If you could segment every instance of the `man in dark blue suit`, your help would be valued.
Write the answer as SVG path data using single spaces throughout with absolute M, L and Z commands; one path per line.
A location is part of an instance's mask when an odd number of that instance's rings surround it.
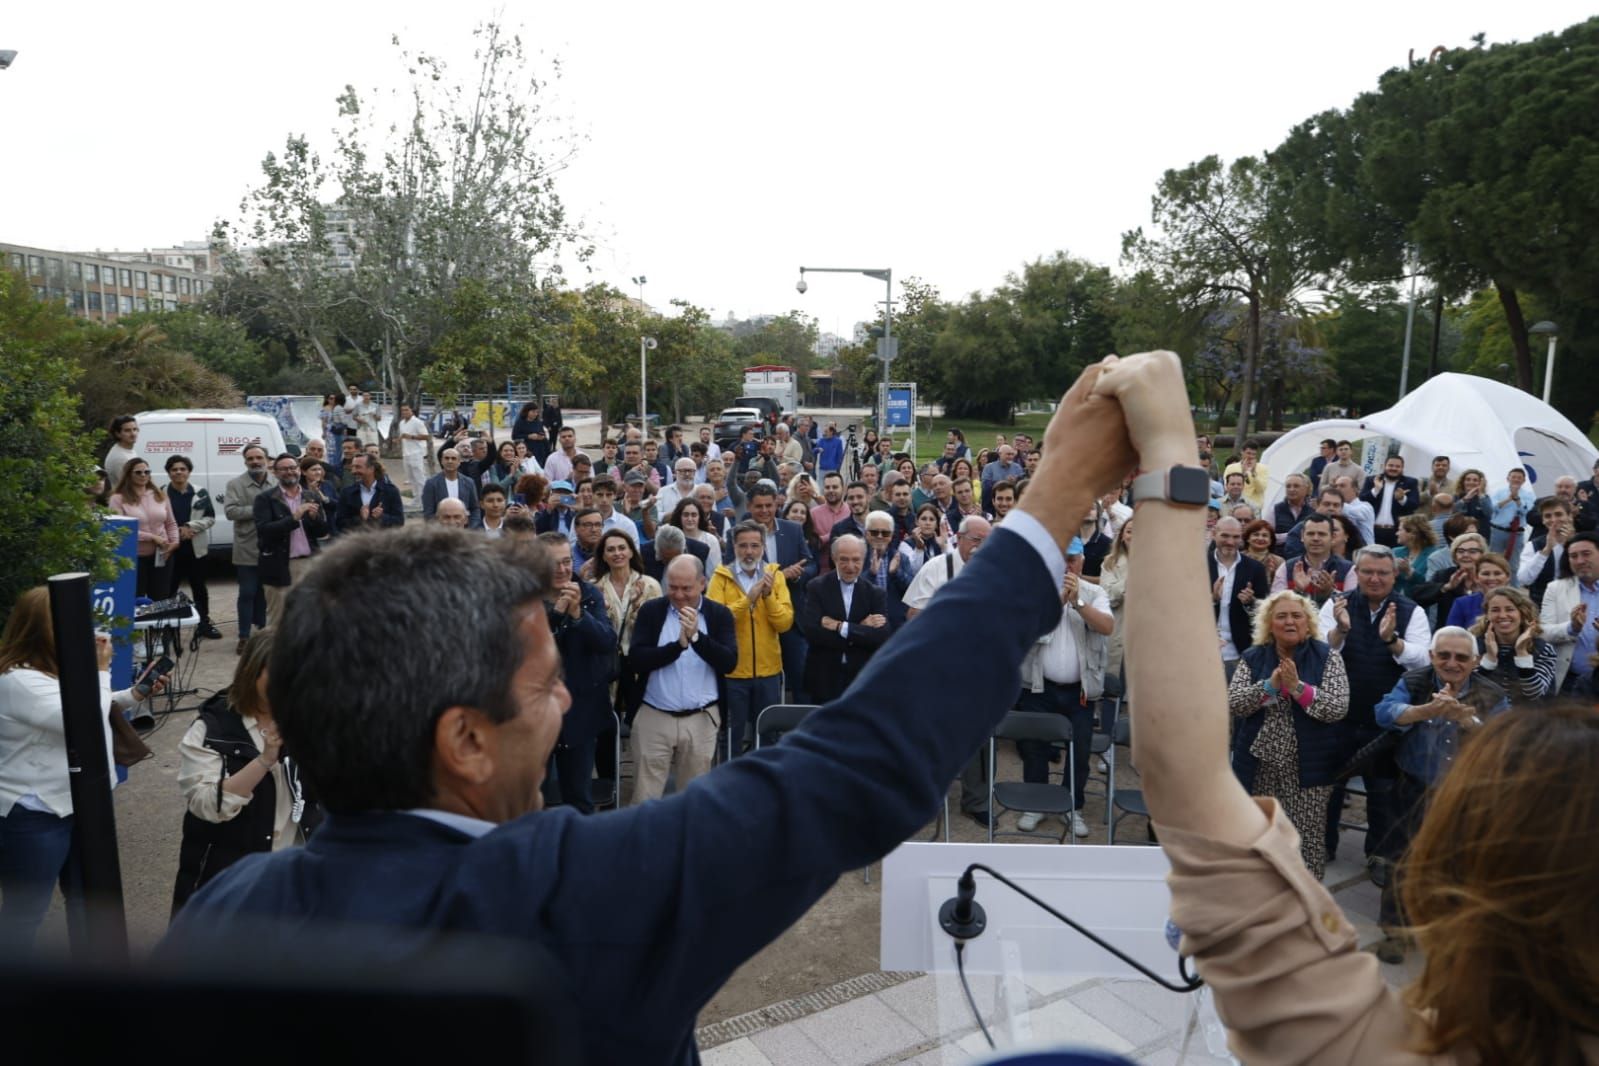
M 757 483 L 747 494 L 748 516 L 768 530 L 763 561 L 777 563 L 782 569 L 797 617 L 803 617 L 806 586 L 818 573 L 818 562 L 805 540 L 802 527 L 797 523 L 777 518 L 777 491 L 771 484 Z M 806 675 L 807 642 L 798 627 L 791 627 L 780 639 L 786 685 L 793 693 L 796 702 L 806 702 L 812 697 L 802 690 L 802 680 Z M 724 545 L 723 558 L 733 558 L 735 553 L 731 543 Z
M 571 543 L 558 531 L 538 535 L 553 568 L 552 582 L 545 592 L 547 619 L 562 661 L 562 678 L 571 699 L 551 760 L 558 788 L 553 789 L 547 777 L 544 788 L 547 803 L 553 791 L 562 802 L 587 815 L 594 810 L 589 787 L 595 766 L 596 737 L 614 724 L 608 688 L 617 668 L 617 639 L 599 589 L 593 584 L 573 580 Z
M 807 663 L 806 690 L 820 703 L 842 695 L 890 633 L 884 590 L 861 578 L 866 556 L 866 544 L 848 533 L 830 541 L 833 571 L 814 580 L 809 586 L 800 622 L 804 637 L 811 644 Z
M 1064 544 L 1098 495 L 1115 487 L 1136 462 L 1116 401 L 1092 394 L 1097 364 L 1067 394 L 1049 432 L 1031 493 L 904 633 L 877 653 L 843 698 L 818 710 L 781 742 L 732 761 L 667 799 L 590 819 L 562 809 L 540 814 L 542 778 L 569 702 L 542 598 L 551 573 L 541 551 L 432 524 L 416 524 L 383 538 L 349 538 L 330 549 L 291 593 L 274 645 L 269 696 L 285 745 L 329 816 L 306 847 L 247 856 L 194 895 L 172 925 L 162 952 L 180 954 L 185 944 L 225 943 L 251 918 L 303 931 L 357 924 L 382 931 L 369 945 L 371 966 L 401 967 L 445 929 L 535 943 L 557 959 L 578 1010 L 571 1022 L 591 1063 L 693 1063 L 696 1014 L 729 976 L 824 895 L 841 874 L 879 859 L 932 819 L 950 782 L 1016 700 L 1023 654 L 1059 620 Z M 436 633 L 482 618 L 470 640 L 438 655 Z M 989 634 L 980 656 L 946 655 L 974 632 Z M 393 627 L 393 593 L 407 592 L 407 626 Z M 300 965 L 315 965 L 319 941 L 295 946 Z M 619 1025 L 619 996 L 629 1004 Z
M 1223 638 L 1222 656 L 1227 677 L 1229 681 L 1242 653 L 1253 644 L 1252 617 L 1255 607 L 1269 596 L 1269 581 L 1264 566 L 1243 552 L 1242 524 L 1235 518 L 1227 516 L 1218 520 L 1213 532 L 1214 545 L 1208 554 L 1208 566 L 1219 636 Z
M 688 540 L 679 528 L 671 526 L 660 526 L 654 539 L 643 544 L 639 550 L 646 574 L 659 582 L 663 581 L 666 567 L 674 558 L 686 553 L 699 559 L 703 568 L 708 570 L 709 546 L 697 540 Z
M 1421 502 L 1421 493 L 1417 479 L 1404 475 L 1404 460 L 1398 456 L 1390 456 L 1385 462 L 1382 475 L 1369 478 L 1359 498 L 1371 507 L 1374 515 L 1375 538 L 1378 543 L 1391 547 L 1396 545 L 1397 525 L 1402 518 L 1416 511 Z
M 341 491 L 335 526 L 341 534 L 365 528 L 402 526 L 404 522 L 403 501 L 396 486 L 384 476 L 379 462 L 366 454 L 359 454 L 352 461 L 350 468 L 354 480 Z

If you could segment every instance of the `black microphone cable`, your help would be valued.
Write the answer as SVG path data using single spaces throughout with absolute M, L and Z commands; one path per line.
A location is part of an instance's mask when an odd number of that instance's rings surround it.
M 1175 983 L 1156 973 L 991 867 L 980 863 L 973 863 L 967 867 L 957 882 L 957 894 L 942 905 L 939 914 L 940 925 L 953 939 L 957 969 L 962 988 L 974 1018 L 990 1048 L 996 1046 L 972 994 L 964 968 L 964 948 L 966 942 L 982 934 L 986 928 L 986 914 L 975 900 L 976 887 L 974 871 L 981 871 L 1008 887 L 1093 943 L 1154 982 L 1171 991 L 1182 994 L 1192 993 L 1203 987 L 1204 981 L 1188 971 L 1188 956 L 1178 955 L 1178 971 L 1183 982 Z

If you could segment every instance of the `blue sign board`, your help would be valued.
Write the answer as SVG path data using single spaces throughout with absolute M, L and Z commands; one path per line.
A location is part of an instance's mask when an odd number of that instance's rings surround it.
M 98 617 L 114 619 L 111 630 L 114 651 L 111 669 L 111 683 L 114 691 L 126 688 L 132 683 L 133 665 L 133 618 L 135 607 L 138 520 L 116 515 L 106 515 L 101 518 L 103 530 L 117 534 L 119 538 L 115 554 L 120 559 L 125 559 L 128 565 L 111 581 L 93 585 L 91 593 L 93 610 Z
M 886 427 L 909 427 L 913 425 L 913 415 L 912 410 L 913 392 L 911 388 L 890 387 L 887 391 L 885 422 Z

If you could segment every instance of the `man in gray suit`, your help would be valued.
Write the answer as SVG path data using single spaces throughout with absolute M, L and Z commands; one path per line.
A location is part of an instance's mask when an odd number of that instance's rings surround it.
M 481 515 L 476 486 L 472 479 L 458 475 L 461 462 L 459 452 L 453 448 L 447 448 L 440 455 L 441 472 L 425 480 L 422 492 L 422 507 L 424 520 L 432 520 L 435 516 L 439 502 L 447 498 L 457 499 L 465 506 L 468 516 L 468 525 L 475 525 L 480 521 Z

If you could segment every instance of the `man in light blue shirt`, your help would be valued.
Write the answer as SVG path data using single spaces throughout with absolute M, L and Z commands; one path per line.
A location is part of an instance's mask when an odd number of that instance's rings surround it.
M 1536 501 L 1534 491 L 1526 486 L 1526 472 L 1518 466 L 1507 473 L 1507 484 L 1494 491 L 1490 496 L 1491 512 L 1490 550 L 1504 555 L 1515 550 L 1525 533 L 1528 517 Z

